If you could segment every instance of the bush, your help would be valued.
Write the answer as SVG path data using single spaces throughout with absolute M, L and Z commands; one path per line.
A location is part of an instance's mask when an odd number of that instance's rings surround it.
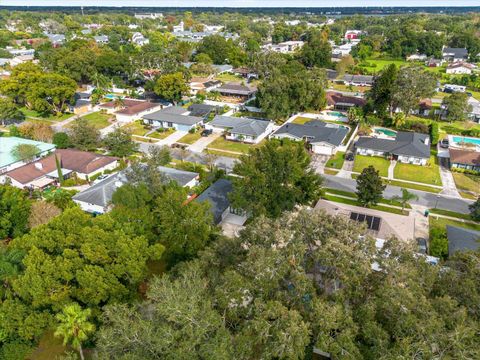
M 480 171 L 478 171 L 467 169 L 465 169 L 453 167 L 451 169 L 452 172 L 461 173 L 467 174 L 480 176 Z
M 436 145 L 438 143 L 439 137 L 439 128 L 438 123 L 434 122 L 433 121 L 430 125 L 430 133 L 432 145 Z
M 430 232 L 430 255 L 438 257 L 445 259 L 448 255 L 448 240 L 446 230 L 438 228 L 433 228 Z
M 196 128 L 191 128 L 191 130 L 190 128 L 188 132 L 191 134 L 195 133 L 197 130 Z
M 4 344 L 0 349 L 0 359 L 7 360 L 22 360 L 26 359 L 33 349 L 27 344 L 20 342 L 10 342 Z
M 71 142 L 69 137 L 67 133 L 63 132 L 59 132 L 54 134 L 52 139 L 52 143 L 55 144 L 58 149 L 65 149 L 71 147 Z

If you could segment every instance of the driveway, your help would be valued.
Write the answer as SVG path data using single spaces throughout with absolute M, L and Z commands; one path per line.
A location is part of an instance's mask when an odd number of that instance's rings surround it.
M 170 146 L 174 143 L 175 143 L 188 133 L 187 131 L 182 131 L 178 130 L 176 131 L 167 137 L 155 143 L 155 145 L 162 146 Z
M 459 198 L 461 197 L 458 191 L 452 174 L 448 167 L 448 159 L 444 158 L 440 158 L 440 173 L 443 189 L 440 194 Z
M 311 165 L 314 170 L 315 168 L 315 172 L 319 174 L 323 174 L 324 172 L 325 165 L 328 160 L 331 157 L 327 155 L 321 155 L 315 154 L 313 155 L 312 156 L 312 160 Z
M 198 153 L 202 152 L 206 147 L 216 139 L 222 135 L 219 133 L 212 133 L 212 134 L 206 137 L 202 137 L 188 147 L 188 150 Z

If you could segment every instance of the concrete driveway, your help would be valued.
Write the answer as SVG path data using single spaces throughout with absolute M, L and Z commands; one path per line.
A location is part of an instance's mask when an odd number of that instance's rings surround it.
M 319 174 L 323 174 L 324 172 L 325 165 L 328 160 L 331 157 L 327 155 L 323 155 L 313 154 L 312 157 L 311 165 L 314 170 L 315 168 L 315 172 Z
M 167 137 L 155 143 L 155 145 L 162 146 L 171 146 L 171 145 L 179 140 L 189 132 L 185 131 L 182 131 L 178 130 L 176 131 Z
M 219 133 L 212 133 L 212 134 L 206 137 L 202 137 L 188 147 L 188 150 L 198 153 L 202 152 L 206 147 L 216 139 L 222 135 Z
M 447 165 L 448 160 L 440 157 L 440 173 L 443 189 L 440 193 L 448 196 L 460 198 L 461 197 L 458 191 L 452 174 Z

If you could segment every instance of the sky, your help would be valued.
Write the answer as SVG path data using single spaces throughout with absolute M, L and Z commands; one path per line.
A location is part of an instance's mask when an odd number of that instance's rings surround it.
M 0 0 L 0 5 L 7 6 L 93 6 L 133 6 L 137 7 L 141 6 L 176 7 L 279 7 L 334 7 L 332 6 L 347 7 L 382 6 L 480 6 L 480 0 L 365 0 L 361 1 L 355 0 L 345 0 L 332 2 L 331 0 L 227 0 L 229 1 L 221 0 Z

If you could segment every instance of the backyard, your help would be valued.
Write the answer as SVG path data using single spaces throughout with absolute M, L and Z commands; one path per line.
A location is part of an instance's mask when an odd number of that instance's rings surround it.
M 383 177 L 388 177 L 388 170 L 390 163 L 390 161 L 382 157 L 374 156 L 370 156 L 356 155 L 354 161 L 353 172 L 357 172 L 361 173 L 363 169 L 371 165 L 377 170 L 379 171 L 379 175 Z
M 112 115 L 99 112 L 95 112 L 81 117 L 81 119 L 82 119 L 86 120 L 89 124 L 99 130 L 104 128 L 110 125 L 109 119 L 112 118 Z M 67 127 L 71 127 L 77 120 L 75 120 L 67 125 Z
M 28 119 L 39 119 L 56 122 L 58 121 L 62 121 L 67 119 L 74 115 L 73 113 L 62 113 L 62 114 L 58 116 L 53 114 L 43 114 L 38 112 L 34 110 L 28 109 L 25 107 L 21 107 L 20 110 L 25 116 Z
M 297 124 L 303 125 L 304 124 L 307 122 L 314 120 L 314 119 L 306 117 L 298 116 L 292 122 L 292 123 Z
M 396 179 L 417 182 L 440 186 L 442 185 L 440 175 L 438 160 L 435 155 L 431 155 L 428 163 L 426 166 L 422 166 L 397 162 L 394 171 L 394 178 Z

